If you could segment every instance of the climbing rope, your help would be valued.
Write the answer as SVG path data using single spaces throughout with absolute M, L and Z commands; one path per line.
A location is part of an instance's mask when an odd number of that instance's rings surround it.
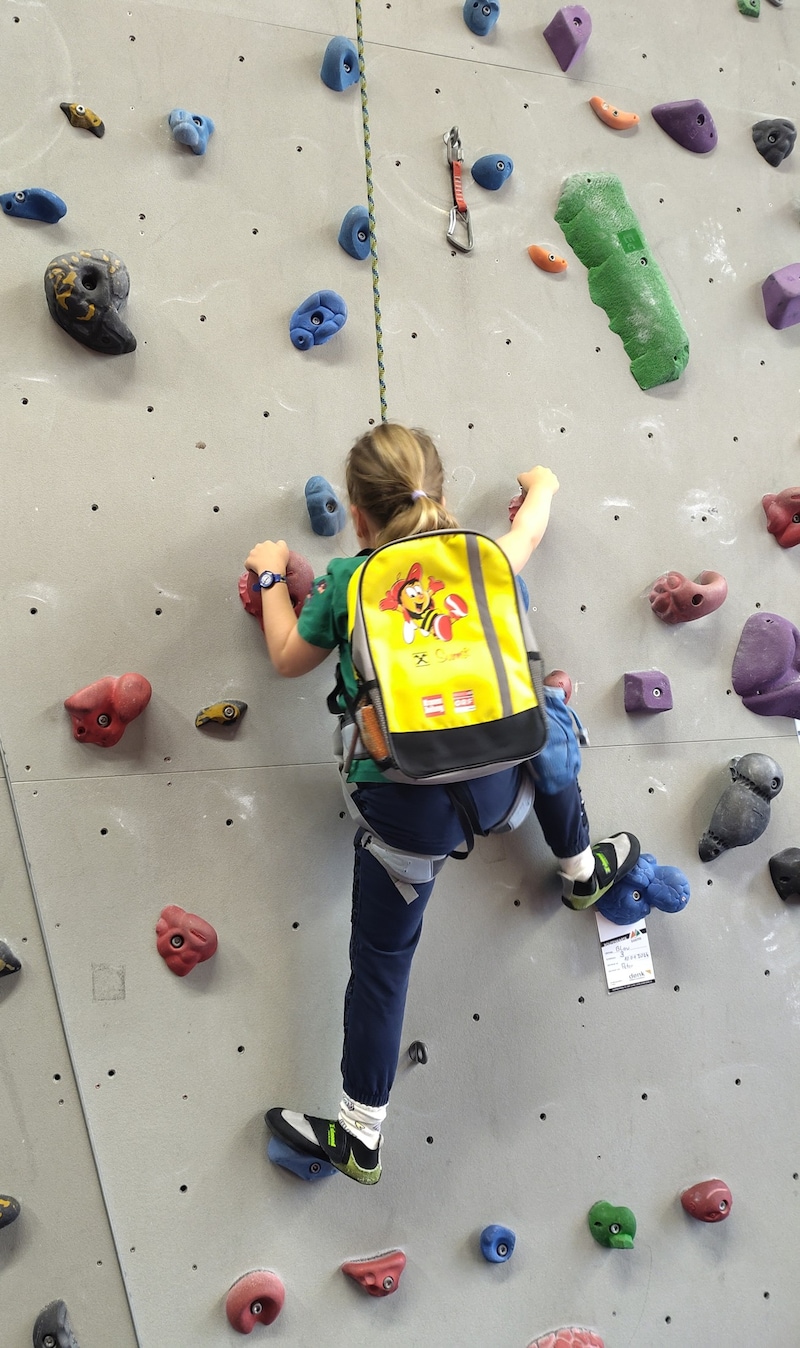
M 386 422 L 388 413 L 386 396 L 385 373 L 381 316 L 378 259 L 375 226 L 374 199 L 367 92 L 363 37 L 361 0 L 355 0 L 359 70 L 362 111 L 366 178 L 374 308 L 381 415 L 382 421 Z

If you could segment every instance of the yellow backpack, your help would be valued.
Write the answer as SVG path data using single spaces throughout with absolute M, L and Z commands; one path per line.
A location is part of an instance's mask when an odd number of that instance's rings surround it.
M 390 780 L 417 784 L 458 782 L 489 774 L 535 756 L 545 746 L 547 734 L 541 659 L 506 554 L 495 541 L 471 530 L 444 530 L 403 538 L 376 549 L 352 576 L 348 588 L 348 630 L 359 695 L 350 712 L 359 734 L 353 737 L 350 758 L 360 745 Z

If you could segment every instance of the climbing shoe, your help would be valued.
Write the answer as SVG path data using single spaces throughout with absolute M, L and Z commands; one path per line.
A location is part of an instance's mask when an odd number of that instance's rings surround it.
M 337 1120 L 330 1120 L 302 1114 L 277 1107 L 266 1112 L 265 1120 L 272 1133 L 298 1151 L 327 1162 L 342 1173 L 362 1184 L 376 1184 L 381 1175 L 380 1153 L 382 1142 L 374 1150 L 350 1132 Z
M 594 905 L 637 863 L 640 853 L 640 842 L 632 833 L 623 832 L 602 840 L 591 848 L 595 861 L 595 873 L 586 881 L 572 881 L 562 874 L 562 903 L 573 910 L 584 910 Z

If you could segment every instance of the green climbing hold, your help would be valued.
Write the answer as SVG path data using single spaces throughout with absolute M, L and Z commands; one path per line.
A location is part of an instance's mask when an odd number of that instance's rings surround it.
M 740 13 L 749 17 L 759 17 L 760 13 L 760 0 L 738 0 L 738 8 Z
M 619 334 L 631 362 L 631 373 L 643 390 L 679 379 L 689 360 L 689 340 L 662 273 L 647 244 L 617 175 L 590 172 L 573 175 L 564 181 L 555 217 L 570 245 L 587 268 L 591 299 L 607 313 L 611 330 Z
M 594 1203 L 588 1214 L 588 1223 L 591 1234 L 598 1243 L 610 1248 L 629 1249 L 633 1248 L 637 1225 L 635 1216 L 629 1208 L 610 1204 L 604 1200 Z

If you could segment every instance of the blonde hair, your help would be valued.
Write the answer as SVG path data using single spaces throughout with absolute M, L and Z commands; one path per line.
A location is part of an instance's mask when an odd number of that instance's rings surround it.
M 409 428 L 397 423 L 382 423 L 358 439 L 350 451 L 346 463 L 346 486 L 351 503 L 364 511 L 375 525 L 377 533 L 375 541 L 378 546 L 402 537 L 457 525 L 442 503 L 444 472 L 438 452 L 430 436 L 423 430 Z

